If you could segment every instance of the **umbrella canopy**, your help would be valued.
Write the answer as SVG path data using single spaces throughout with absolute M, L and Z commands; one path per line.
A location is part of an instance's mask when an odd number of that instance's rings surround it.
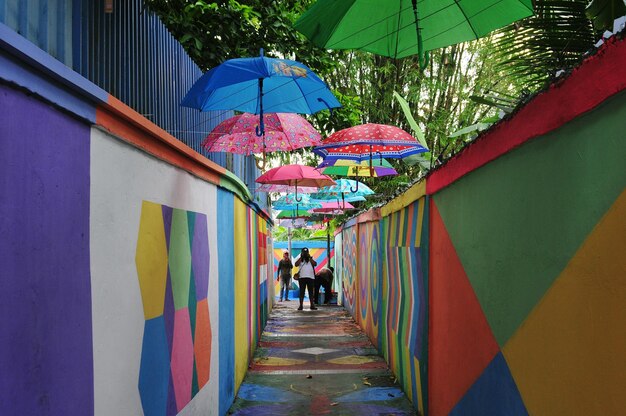
M 311 201 L 309 195 L 303 194 L 299 197 L 300 201 L 297 200 L 298 196 L 294 194 L 287 194 L 289 195 L 284 195 L 277 200 L 272 203 L 272 208 L 279 210 L 287 210 L 291 209 L 300 210 L 298 209 L 308 210 L 322 207 L 322 203 L 320 202 Z
M 372 159 L 372 164 L 371 168 L 368 161 L 357 162 L 345 159 L 332 159 L 325 162 L 332 165 L 323 168 L 324 162 L 319 165 L 318 168 L 322 168 L 322 173 L 329 175 L 345 176 L 364 177 L 380 177 L 393 175 L 397 175 L 397 172 L 387 160 L 380 158 Z
M 311 197 L 311 201 L 316 202 L 324 203 L 325 202 L 335 202 L 339 203 L 339 199 L 343 202 L 359 202 L 367 200 L 364 196 L 360 195 L 356 195 L 351 193 L 338 195 L 334 194 L 321 194 L 318 192 L 310 194 Z
M 322 188 L 316 193 L 310 195 L 311 199 L 317 200 L 330 199 L 337 199 L 342 197 L 345 202 L 349 196 L 357 196 L 362 197 L 374 194 L 374 192 L 369 187 L 362 183 L 351 179 L 338 179 L 335 185 L 329 186 Z
M 312 209 L 313 213 L 321 214 L 334 215 L 339 215 L 343 214 L 345 210 L 354 209 L 354 206 L 348 202 L 340 204 L 337 200 L 332 202 L 322 202 L 321 207 Z
M 260 125 L 256 135 L 261 136 L 264 132 L 264 121 L 262 116 L 264 112 L 276 112 L 312 114 L 322 110 L 342 107 L 339 102 L 321 79 L 305 65 L 295 61 L 264 57 L 262 48 L 260 57 L 231 59 L 208 71 L 197 80 L 183 99 L 181 105 L 205 111 L 216 110 L 236 110 L 260 115 Z
M 422 56 L 425 51 L 431 50 L 482 37 L 496 29 L 533 14 L 532 0 L 353 0 L 319 0 L 295 22 L 295 28 L 309 38 L 314 44 L 327 49 L 360 49 L 388 57 L 400 58 L 416 54 Z
M 247 112 L 230 118 L 217 125 L 203 141 L 202 145 L 208 152 L 228 152 L 249 155 L 253 153 L 262 153 L 278 151 L 291 151 L 296 149 L 318 145 L 322 137 L 307 120 L 297 114 L 287 113 L 276 113 L 264 114 L 265 135 L 261 138 L 255 134 L 259 126 L 259 116 Z
M 263 192 L 290 193 L 294 193 L 296 190 L 295 186 L 290 185 L 272 184 L 261 184 L 256 187 L 255 192 Z M 298 186 L 297 190 L 301 193 L 313 193 L 318 191 L 319 189 L 318 187 L 304 186 Z
M 276 167 L 271 169 L 256 179 L 256 183 L 294 186 L 295 190 L 296 200 L 299 201 L 297 196 L 298 190 L 298 186 L 316 187 L 320 188 L 326 186 L 334 185 L 336 182 L 328 176 L 321 173 L 315 168 L 307 166 L 294 164 L 295 165 L 285 165 Z
M 278 219 L 288 219 L 305 218 L 309 218 L 311 214 L 306 210 L 301 209 L 297 210 L 287 209 L 289 210 L 284 210 L 280 211 L 276 217 Z
M 396 158 L 402 158 L 410 155 L 429 151 L 418 142 L 418 140 L 403 130 L 394 126 L 368 123 L 344 129 L 334 133 L 327 138 L 322 140 L 321 144 L 314 149 L 315 153 L 321 156 L 326 160 L 345 159 L 360 162 L 371 159 L 373 167 L 373 156 Z

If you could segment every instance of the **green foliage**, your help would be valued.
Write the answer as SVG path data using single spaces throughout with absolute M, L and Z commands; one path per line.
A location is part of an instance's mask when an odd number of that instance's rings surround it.
M 626 5 L 623 0 L 592 0 L 587 7 L 586 12 L 587 17 L 592 20 L 594 29 L 598 31 L 611 30 L 613 29 L 613 21 L 617 18 L 626 15 Z
M 204 70 L 208 70 L 231 58 L 258 56 L 260 48 L 265 48 L 268 57 L 276 53 L 288 58 L 295 56 L 314 70 L 332 65 L 333 61 L 324 50 L 309 44 L 303 36 L 293 29 L 292 23 L 310 2 L 295 0 L 270 1 L 262 0 L 226 0 L 212 1 L 200 0 L 196 1 L 180 0 L 144 0 L 147 7 L 158 15 L 173 35 L 178 39 L 194 61 Z
M 504 71 L 509 79 L 526 89 L 533 91 L 541 88 L 554 77 L 559 70 L 573 67 L 581 60 L 583 53 L 589 50 L 596 41 L 591 22 L 584 13 L 588 0 L 538 0 L 534 2 L 535 15 L 500 30 L 495 37 L 494 56 L 498 63 L 498 67 Z

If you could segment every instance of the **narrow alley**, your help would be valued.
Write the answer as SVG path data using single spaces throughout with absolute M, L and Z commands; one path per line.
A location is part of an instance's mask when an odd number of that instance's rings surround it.
M 306 304 L 304 311 L 297 311 L 298 300 L 280 303 L 273 309 L 243 383 L 228 414 L 235 415 L 366 415 L 415 415 L 414 410 L 381 356 L 344 308 L 335 306 L 319 306 L 317 311 L 310 311 Z

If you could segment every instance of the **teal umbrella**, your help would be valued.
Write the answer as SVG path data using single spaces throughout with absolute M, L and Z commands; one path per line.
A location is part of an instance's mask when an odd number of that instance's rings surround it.
M 336 179 L 336 185 L 329 186 L 321 188 L 317 193 L 310 194 L 310 198 L 314 200 L 329 200 L 342 198 L 342 200 L 351 202 L 357 200 L 351 198 L 363 198 L 369 195 L 373 195 L 375 192 L 371 190 L 368 186 L 358 181 L 349 179 Z
M 359 49 L 386 56 L 400 58 L 417 54 L 422 57 L 425 51 L 431 50 L 482 37 L 494 30 L 533 14 L 532 0 L 319 0 L 295 22 L 295 28 L 309 38 L 315 44 L 326 49 Z
M 306 194 L 302 194 L 298 196 L 294 194 L 288 194 L 281 197 L 277 200 L 271 203 L 273 208 L 279 210 L 308 210 L 316 208 L 321 208 L 322 204 L 318 202 L 311 201 L 310 196 Z M 296 199 L 302 199 L 299 201 Z

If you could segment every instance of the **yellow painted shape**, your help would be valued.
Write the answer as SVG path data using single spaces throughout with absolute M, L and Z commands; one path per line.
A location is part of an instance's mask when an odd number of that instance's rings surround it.
M 626 407 L 626 317 L 626 190 L 620 196 L 592 231 L 550 289 L 505 347 L 503 351 L 529 414 L 542 415 L 611 415 L 624 414 Z
M 235 273 L 234 292 L 235 324 L 234 322 L 235 334 L 235 390 L 238 390 L 247 371 L 248 365 L 250 344 L 249 335 L 249 321 L 248 317 L 249 293 L 249 255 L 247 245 L 247 206 L 237 198 L 234 198 L 234 267 Z
M 286 358 L 276 357 L 269 357 L 259 359 L 255 361 L 256 364 L 262 366 L 289 366 L 300 365 L 306 363 L 306 360 Z
M 416 229 L 415 247 L 421 247 L 421 238 L 423 226 L 424 213 L 425 207 L 426 198 L 421 198 L 418 202 L 418 214 L 417 221 L 418 221 Z
M 346 365 L 363 364 L 378 361 L 374 359 L 366 356 L 349 355 L 351 356 L 346 356 L 338 358 L 327 360 L 327 362 L 334 364 Z
M 162 205 L 143 200 L 141 213 L 135 261 L 143 304 L 144 316 L 146 320 L 154 318 L 163 314 L 168 262 L 167 250 L 162 211 Z
M 406 207 L 420 198 L 426 195 L 426 180 L 422 179 L 421 181 L 415 184 L 402 194 L 385 205 L 379 209 L 383 217 L 389 215 Z

